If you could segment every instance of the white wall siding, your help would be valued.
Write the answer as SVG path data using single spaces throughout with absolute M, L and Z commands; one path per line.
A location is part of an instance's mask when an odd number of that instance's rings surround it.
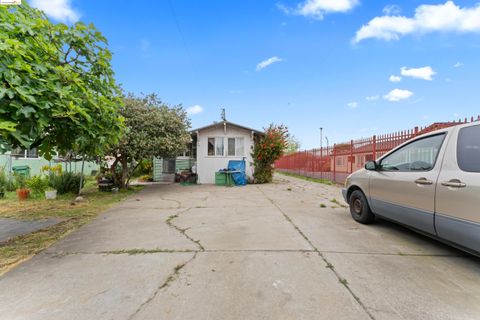
M 248 177 L 253 178 L 253 169 L 251 153 L 253 144 L 254 142 L 252 132 L 247 130 L 238 128 L 227 124 L 226 132 L 221 124 L 217 127 L 213 127 L 202 130 L 198 132 L 197 141 L 197 163 L 198 183 L 205 184 L 211 184 L 215 183 L 215 172 L 216 172 L 223 168 L 227 168 L 229 160 L 242 160 L 245 156 L 246 166 L 246 173 Z M 208 138 L 214 138 L 216 137 L 220 137 L 224 139 L 224 156 L 208 156 Z M 244 138 L 244 156 L 227 156 L 228 150 L 228 138 Z

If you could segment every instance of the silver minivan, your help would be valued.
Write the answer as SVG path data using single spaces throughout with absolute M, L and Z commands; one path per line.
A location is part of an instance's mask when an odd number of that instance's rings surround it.
M 352 218 L 358 222 L 366 224 L 374 222 L 376 216 L 399 223 L 420 232 L 480 256 L 480 122 L 475 122 L 432 132 L 415 138 L 401 145 L 375 161 L 366 162 L 365 168 L 352 174 L 347 178 L 343 192 L 345 200 L 349 205 Z

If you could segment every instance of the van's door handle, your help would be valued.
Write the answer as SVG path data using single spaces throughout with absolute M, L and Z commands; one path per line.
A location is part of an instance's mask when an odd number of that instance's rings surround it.
M 451 179 L 453 180 L 441 182 L 441 185 L 447 187 L 459 188 L 463 188 L 466 187 L 466 183 L 461 182 L 459 179 Z
M 416 180 L 415 179 L 415 183 L 419 185 L 433 185 L 433 181 L 429 180 L 425 178 L 420 178 Z

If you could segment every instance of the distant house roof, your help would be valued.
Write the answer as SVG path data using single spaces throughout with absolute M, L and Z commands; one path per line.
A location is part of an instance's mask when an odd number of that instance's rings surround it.
M 461 124 L 463 124 L 463 122 L 436 122 L 423 129 L 418 132 L 418 135 L 425 134 L 423 133 L 428 133 L 433 131 L 442 129 L 454 126 Z
M 221 128 L 226 124 L 227 126 L 231 126 L 235 127 L 249 131 L 253 131 L 255 133 L 259 135 L 263 135 L 266 134 L 262 131 L 261 131 L 251 128 L 237 124 L 233 123 L 229 121 L 224 121 L 220 122 L 214 122 L 213 124 L 198 128 L 190 131 L 191 134 L 195 134 L 198 131 L 200 131 L 212 128 Z
M 442 129 L 448 128 L 456 125 L 463 124 L 460 122 L 436 122 L 420 130 L 415 134 L 407 134 L 385 141 L 376 141 L 376 150 L 379 152 L 390 150 L 402 143 L 410 139 L 420 135 Z M 367 143 L 365 144 L 354 148 L 353 154 L 362 153 L 369 153 L 373 152 L 373 143 Z

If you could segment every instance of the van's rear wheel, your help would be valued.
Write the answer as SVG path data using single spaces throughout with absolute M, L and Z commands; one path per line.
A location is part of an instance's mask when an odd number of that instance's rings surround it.
M 375 221 L 375 216 L 372 212 L 370 208 L 366 198 L 362 191 L 356 189 L 351 195 L 349 199 L 350 211 L 352 218 L 356 221 L 363 224 L 369 224 Z

